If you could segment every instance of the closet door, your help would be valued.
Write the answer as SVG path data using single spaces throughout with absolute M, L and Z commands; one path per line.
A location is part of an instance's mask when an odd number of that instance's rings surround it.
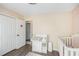
M 0 37 L 1 43 L 1 48 L 0 55 L 2 55 L 16 48 L 15 44 L 16 45 L 16 43 L 15 43 L 16 41 L 16 31 L 15 33 L 16 29 L 15 25 L 16 27 L 15 23 L 15 19 L 11 18 L 7 16 L 4 16 L 0 15 L 0 19 L 1 29 L 1 39 Z
M 1 54 L 2 47 L 1 44 L 2 42 L 1 41 L 2 37 L 1 36 L 2 31 L 1 33 L 1 21 L 0 23 L 0 56 Z
M 18 20 L 17 18 L 16 23 L 16 48 L 19 48 L 23 46 L 23 44 L 24 46 L 26 42 L 25 37 L 26 33 L 25 35 L 25 21 L 23 20 Z

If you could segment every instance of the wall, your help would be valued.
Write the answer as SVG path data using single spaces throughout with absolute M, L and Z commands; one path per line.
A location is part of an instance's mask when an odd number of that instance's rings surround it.
M 78 33 L 79 31 L 79 6 L 77 6 L 72 12 L 73 17 L 72 22 L 72 32 L 74 33 Z
M 33 34 L 41 33 L 45 33 L 49 35 L 49 41 L 52 41 L 53 42 L 53 46 L 54 48 L 52 49 L 57 50 L 58 50 L 58 36 L 66 35 L 71 33 L 71 26 L 72 16 L 71 12 L 68 12 L 64 13 L 51 13 L 40 15 L 34 15 L 28 18 L 31 22 L 32 20 L 33 28 Z
M 14 11 L 8 9 L 0 5 L 0 14 L 7 15 L 12 17 L 16 17 L 16 18 L 24 20 L 24 16 Z
M 73 15 L 72 20 L 72 33 L 78 33 L 79 35 L 79 6 L 77 6 L 72 12 L 72 17 Z M 74 37 L 73 42 L 72 40 L 73 44 L 72 43 L 73 47 L 79 48 L 79 43 L 78 45 L 79 41 L 79 37 Z

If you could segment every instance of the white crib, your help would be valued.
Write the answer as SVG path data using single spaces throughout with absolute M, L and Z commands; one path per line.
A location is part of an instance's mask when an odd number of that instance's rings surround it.
M 66 37 L 66 42 L 62 39 L 60 38 L 58 42 L 59 42 L 59 50 L 60 56 L 79 56 L 79 48 L 73 48 L 72 43 L 72 37 Z

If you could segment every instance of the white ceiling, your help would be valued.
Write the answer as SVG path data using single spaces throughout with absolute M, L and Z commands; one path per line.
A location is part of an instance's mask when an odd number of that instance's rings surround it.
M 29 15 L 40 14 L 51 12 L 60 12 L 71 11 L 79 4 L 71 3 L 38 3 L 34 5 L 31 5 L 27 3 L 5 3 L 1 4 L 1 5 L 7 8 L 17 12 L 25 16 Z

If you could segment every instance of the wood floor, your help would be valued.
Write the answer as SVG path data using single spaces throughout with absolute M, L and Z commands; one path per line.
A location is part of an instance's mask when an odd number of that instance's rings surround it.
M 7 53 L 8 54 L 2 55 L 5 56 L 25 56 L 27 53 L 32 51 L 32 49 L 31 45 L 28 44 L 18 49 L 16 49 Z M 42 55 L 45 56 L 59 56 L 59 53 L 57 51 L 53 51 L 51 52 L 46 53 L 48 54 L 41 53 L 37 53 Z M 38 52 L 34 52 L 36 53 Z

